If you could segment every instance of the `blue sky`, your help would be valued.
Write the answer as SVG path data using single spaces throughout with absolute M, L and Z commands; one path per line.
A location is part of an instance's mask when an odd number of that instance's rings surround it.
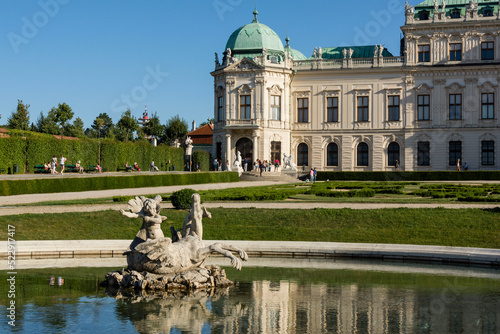
M 210 73 L 214 68 L 214 52 L 221 54 L 231 33 L 239 27 L 252 21 L 255 0 L 203 0 L 181 1 L 159 0 L 1 0 L 0 5 L 0 74 L 0 124 L 5 124 L 16 107 L 18 98 L 30 105 L 30 121 L 35 122 L 41 111 L 45 114 L 60 103 L 67 103 L 88 128 L 100 113 L 108 113 L 115 123 L 128 106 L 135 117 L 140 117 L 146 104 L 150 113 L 157 112 L 163 125 L 170 118 L 178 114 L 190 124 L 194 119 L 198 124 L 213 116 L 213 80 Z M 307 56 L 311 56 L 314 47 L 325 47 L 382 44 L 395 55 L 399 56 L 400 26 L 404 24 L 404 0 L 362 0 L 342 1 L 312 0 L 307 2 L 267 0 L 257 2 L 259 22 L 270 26 L 284 40 L 288 32 L 292 47 L 299 50 Z M 413 6 L 420 1 L 409 1 Z

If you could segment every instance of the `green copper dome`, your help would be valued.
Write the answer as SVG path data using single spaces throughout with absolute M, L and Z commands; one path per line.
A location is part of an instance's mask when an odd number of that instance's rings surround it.
M 287 36 L 285 40 L 286 41 L 285 50 L 289 52 L 290 53 L 293 60 L 307 60 L 307 58 L 304 54 L 297 50 L 290 47 L 289 40 L 290 42 L 290 38 Z
M 249 56 L 255 56 L 255 54 L 262 54 L 262 49 L 266 48 L 270 54 L 274 54 L 284 52 L 284 47 L 279 37 L 272 29 L 265 25 L 258 22 L 257 17 L 258 12 L 254 10 L 254 20 L 249 24 L 242 26 L 232 33 L 226 45 L 226 50 L 231 48 L 232 55 L 238 58 Z

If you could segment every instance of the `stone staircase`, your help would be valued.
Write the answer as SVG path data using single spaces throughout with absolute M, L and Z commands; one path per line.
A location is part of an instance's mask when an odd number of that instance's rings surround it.
M 299 182 L 296 171 L 285 171 L 273 172 L 275 171 L 267 172 L 263 172 L 261 177 L 259 171 L 252 171 L 250 172 L 243 172 L 240 177 L 240 181 L 259 181 L 282 182 L 291 182 L 289 183 Z

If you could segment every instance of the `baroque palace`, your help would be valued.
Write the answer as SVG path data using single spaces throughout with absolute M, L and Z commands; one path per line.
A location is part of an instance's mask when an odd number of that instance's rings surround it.
M 216 55 L 214 76 L 214 124 L 213 153 L 218 158 L 232 163 L 237 151 L 251 161 L 258 159 L 283 161 L 283 156 L 291 154 L 296 165 L 327 171 L 382 171 L 398 169 L 408 171 L 455 170 L 459 159 L 472 170 L 493 170 L 499 167 L 497 152 L 500 138 L 499 101 L 500 63 L 500 14 L 498 1 L 486 0 L 476 2 L 467 0 L 427 0 L 414 7 L 405 4 L 405 24 L 402 28 L 401 57 L 394 56 L 382 46 L 374 45 L 315 49 L 311 58 L 290 47 L 288 36 L 285 46 L 274 31 L 258 21 L 256 10 L 252 22 L 237 29 L 228 39 L 222 61 Z

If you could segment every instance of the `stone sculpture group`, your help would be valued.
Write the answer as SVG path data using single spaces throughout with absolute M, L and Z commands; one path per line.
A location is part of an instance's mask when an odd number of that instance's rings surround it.
M 176 288 L 182 289 L 221 286 L 225 286 L 233 284 L 225 276 L 225 271 L 215 266 L 205 267 L 205 260 L 213 253 L 219 253 L 231 259 L 231 265 L 238 270 L 241 270 L 241 260 L 246 261 L 248 257 L 245 251 L 232 246 L 218 243 L 206 247 L 203 242 L 203 230 L 202 219 L 206 217 L 211 218 L 211 213 L 201 206 L 200 194 L 193 194 L 191 198 L 191 205 L 182 228 L 178 230 L 171 226 L 172 238 L 165 237 L 160 224 L 168 218 L 160 215 L 162 198 L 158 195 L 154 198 L 136 197 L 128 202 L 128 211 L 120 210 L 121 215 L 131 218 L 143 218 L 143 224 L 126 252 L 128 268 L 107 274 L 105 283 L 109 286 L 126 288 L 131 287 L 142 289 L 165 290 Z M 239 257 L 235 256 L 232 252 L 236 252 Z

